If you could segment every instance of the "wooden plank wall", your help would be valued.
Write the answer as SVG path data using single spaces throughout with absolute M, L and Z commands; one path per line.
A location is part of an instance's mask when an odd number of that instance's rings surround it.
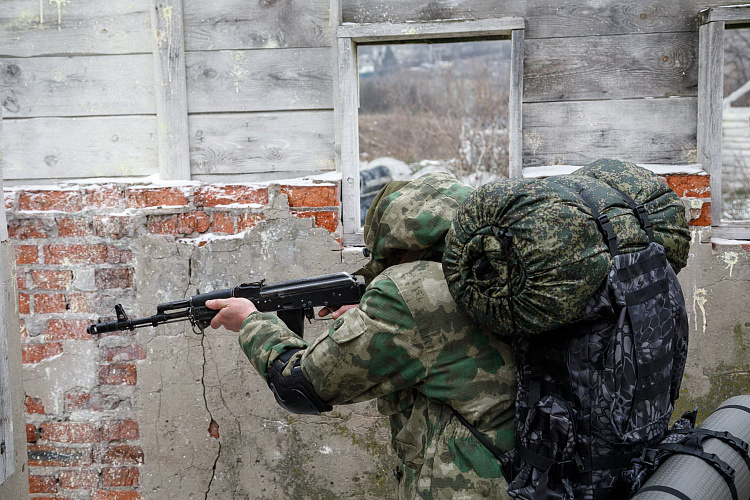
M 0 13 L 0 100 L 6 120 L 6 184 L 46 183 L 75 178 L 148 176 L 154 174 L 216 182 L 249 181 L 291 177 L 333 169 L 333 84 L 328 0 L 298 0 L 250 3 L 243 0 L 131 0 L 104 4 L 95 0 L 50 3 L 33 0 L 4 0 Z
M 343 22 L 397 22 L 520 16 L 526 19 L 523 110 L 523 163 L 525 167 L 560 164 L 579 165 L 600 157 L 615 157 L 640 163 L 683 164 L 696 162 L 696 126 L 698 78 L 698 50 L 697 15 L 703 8 L 733 3 L 728 1 L 686 0 L 647 0 L 639 2 L 556 0 L 420 0 L 405 2 L 398 0 L 343 0 Z

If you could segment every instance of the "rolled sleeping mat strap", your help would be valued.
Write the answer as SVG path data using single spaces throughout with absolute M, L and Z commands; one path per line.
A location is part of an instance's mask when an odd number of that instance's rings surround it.
M 675 454 L 664 461 L 640 490 L 632 498 L 636 500 L 701 500 L 746 499 L 750 498 L 750 473 L 742 446 L 737 447 L 737 442 L 750 443 L 750 395 L 732 397 L 723 403 L 697 428 L 715 432 L 720 435 L 729 434 L 734 442 L 728 444 L 725 439 L 707 437 L 702 442 L 703 454 L 715 455 L 717 459 L 729 466 L 734 472 L 733 489 L 729 484 L 726 477 L 707 461 L 695 455 L 683 454 Z

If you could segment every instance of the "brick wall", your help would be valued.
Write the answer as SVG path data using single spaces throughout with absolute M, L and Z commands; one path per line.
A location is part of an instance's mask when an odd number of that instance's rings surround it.
M 338 226 L 338 194 L 336 185 L 209 185 L 194 183 L 179 186 L 125 185 L 79 186 L 60 189 L 25 188 L 5 189 L 4 197 L 10 235 L 15 247 L 26 397 L 25 401 L 30 498 L 89 498 L 93 500 L 126 500 L 139 499 L 140 469 L 148 459 L 141 447 L 139 425 L 130 403 L 138 384 L 138 365 L 149 357 L 132 332 L 91 337 L 84 331 L 94 318 L 112 318 L 114 303 L 132 304 L 135 299 L 133 287 L 134 265 L 130 241 L 148 233 L 192 240 L 202 245 L 201 236 L 236 234 L 255 226 L 273 198 L 283 195 L 288 199 L 290 216 L 313 219 L 314 224 L 333 232 Z M 93 360 L 95 373 L 88 382 L 68 381 L 66 391 L 57 390 L 55 377 L 75 378 L 75 367 L 62 367 L 79 359 L 65 354 L 83 352 L 86 360 Z

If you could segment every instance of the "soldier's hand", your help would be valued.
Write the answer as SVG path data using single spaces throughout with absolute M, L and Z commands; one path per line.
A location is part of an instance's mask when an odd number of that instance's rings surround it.
M 247 317 L 252 313 L 258 310 L 251 301 L 243 298 L 229 298 L 227 299 L 215 299 L 206 301 L 205 306 L 211 309 L 218 309 L 219 313 L 211 320 L 211 327 L 215 329 L 222 327 L 234 332 L 239 332 L 242 324 Z
M 358 304 L 352 304 L 350 305 L 345 305 L 341 307 L 334 311 L 332 311 L 326 307 L 321 308 L 321 309 L 317 314 L 321 317 L 327 316 L 330 313 L 333 319 L 337 319 L 345 312 L 351 309 L 358 307 Z

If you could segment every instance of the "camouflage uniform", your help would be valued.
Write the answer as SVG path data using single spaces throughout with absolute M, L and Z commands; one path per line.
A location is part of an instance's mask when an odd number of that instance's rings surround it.
M 299 355 L 303 373 L 323 401 L 332 405 L 358 402 L 377 398 L 379 411 L 390 418 L 393 447 L 401 460 L 398 498 L 507 498 L 507 486 L 498 461 L 453 414 L 453 408 L 487 436 L 502 452 L 513 448 L 512 428 L 516 385 L 510 347 L 472 322 L 451 298 L 440 263 L 425 258 L 440 257 L 445 233 L 458 206 L 472 190 L 444 174 L 430 174 L 404 185 L 391 186 L 372 205 L 366 226 L 366 243 L 374 258 L 367 267 L 372 279 L 357 309 L 349 310 L 335 322 L 328 332 L 309 345 L 290 331 L 272 314 L 255 312 L 242 325 L 239 342 L 251 362 L 263 377 L 275 359 L 288 348 L 305 348 Z M 423 259 L 405 264 L 395 264 L 407 250 L 421 250 Z

